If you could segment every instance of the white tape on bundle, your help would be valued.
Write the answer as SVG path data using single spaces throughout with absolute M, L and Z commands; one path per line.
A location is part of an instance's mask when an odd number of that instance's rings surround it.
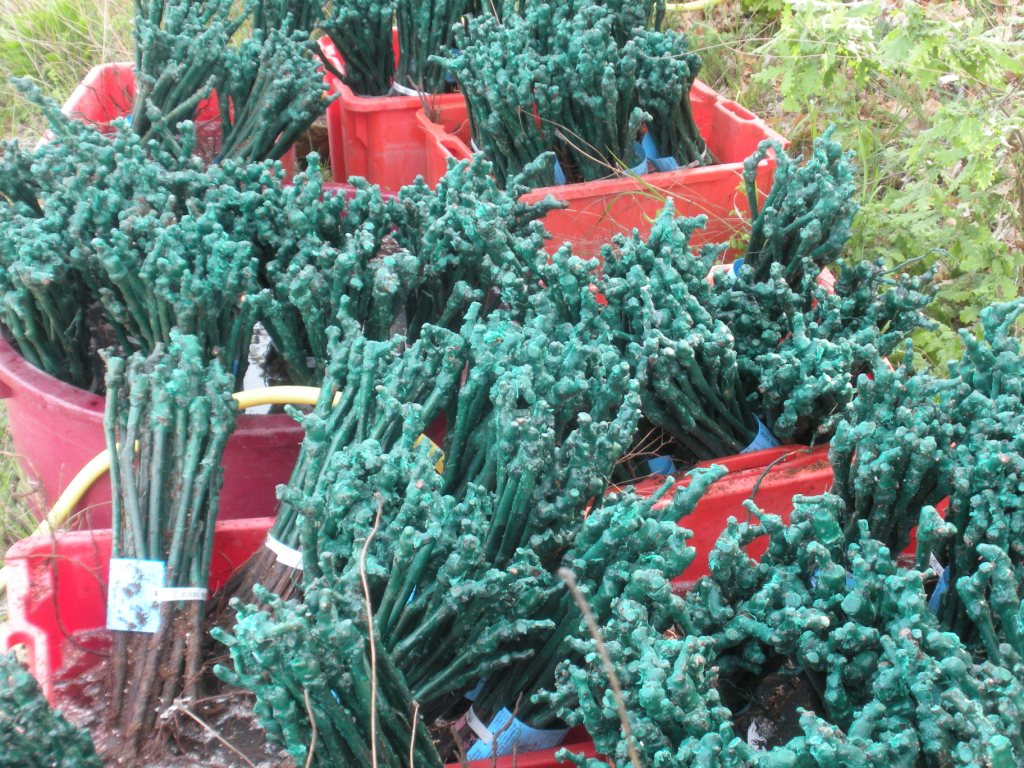
M 298 570 L 303 570 L 302 551 L 293 548 L 281 542 L 272 536 L 268 535 L 265 542 L 265 546 L 273 552 L 276 556 L 277 561 L 288 567 Z
M 430 96 L 431 94 L 398 84 L 400 83 L 393 82 L 391 87 L 394 92 L 400 95 L 418 98 Z
M 467 724 L 480 740 L 482 742 L 489 745 L 494 741 L 494 735 L 488 729 L 486 725 L 477 716 L 472 707 L 467 711 L 466 720 Z
M 168 602 L 173 602 L 206 601 L 208 598 L 208 590 L 204 588 L 190 587 L 164 587 L 156 590 L 155 595 L 156 601 L 161 603 Z
M 485 727 L 471 708 L 467 714 L 466 722 L 480 739 L 467 751 L 466 756 L 469 761 L 487 759 L 493 755 L 502 756 L 553 748 L 563 743 L 570 729 L 538 729 L 530 726 L 514 717 L 510 711 L 504 708 L 497 713 L 489 725 Z

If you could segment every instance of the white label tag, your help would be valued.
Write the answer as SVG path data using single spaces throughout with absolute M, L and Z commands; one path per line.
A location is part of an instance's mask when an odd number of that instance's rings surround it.
M 929 565 L 931 569 L 937 576 L 941 577 L 944 571 L 944 567 L 937 558 L 934 553 L 930 553 L 929 561 Z
M 107 604 L 107 628 L 111 630 L 156 633 L 160 628 L 160 604 L 156 597 L 157 593 L 164 585 L 166 566 L 163 561 L 145 560 L 125 558 L 112 558 L 110 562 Z
M 419 98 L 426 96 L 431 96 L 428 93 L 404 86 L 396 82 L 393 82 L 391 87 L 394 92 L 399 95 Z

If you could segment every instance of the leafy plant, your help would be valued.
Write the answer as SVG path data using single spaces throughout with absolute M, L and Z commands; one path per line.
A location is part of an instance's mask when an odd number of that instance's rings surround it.
M 850 4 L 831 0 L 787 0 L 774 35 L 754 52 L 764 63 L 753 79 L 754 86 L 778 86 L 783 112 L 800 116 L 792 135 L 798 142 L 834 123 L 837 138 L 860 155 L 862 209 L 854 225 L 851 249 L 855 259 L 883 256 L 890 266 L 918 258 L 918 270 L 937 265 L 939 294 L 929 313 L 942 324 L 937 330 L 918 332 L 917 344 L 933 363 L 944 363 L 957 348 L 955 329 L 974 323 L 982 306 L 1019 294 L 1024 263 L 1018 244 L 1021 201 L 1012 191 L 1021 171 L 1020 144 L 1024 110 L 1014 95 L 1013 79 L 1024 74 L 1022 46 L 999 16 L 965 12 L 960 4 L 886 3 L 876 0 Z

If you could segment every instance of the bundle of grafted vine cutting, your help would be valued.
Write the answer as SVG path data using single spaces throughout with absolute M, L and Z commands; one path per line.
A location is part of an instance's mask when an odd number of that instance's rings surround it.
M 518 182 L 508 191 L 499 191 L 490 175 L 490 164 L 482 159 L 454 164 L 433 191 L 420 181 L 402 189 L 395 199 L 384 201 L 376 187 L 359 186 L 353 200 L 323 198 L 316 164 L 289 189 L 282 190 L 279 205 L 264 205 L 255 224 L 259 249 L 272 255 L 265 268 L 276 299 L 266 314 L 267 325 L 285 360 L 292 380 L 313 383 L 319 378 L 326 355 L 326 329 L 341 312 L 356 319 L 367 338 L 385 339 L 398 332 L 415 341 L 425 323 L 458 329 L 468 306 L 475 301 L 486 302 L 488 310 L 500 303 L 520 311 L 528 293 L 537 289 L 532 267 L 545 242 L 540 219 L 557 204 L 552 201 L 526 205 L 517 201 Z
M 136 51 L 136 93 L 130 128 L 145 139 L 154 139 L 165 146 L 177 150 L 181 141 L 178 124 L 195 119 L 198 106 L 215 92 L 221 118 L 215 147 L 204 150 L 208 160 L 229 158 L 252 160 L 279 159 L 323 111 L 329 101 L 311 36 L 323 13 L 322 5 L 314 0 L 249 0 L 241 5 L 225 0 L 208 3 L 191 0 L 148 0 L 136 4 L 135 25 Z
M 582 310 L 613 314 L 624 353 L 632 345 L 631 359 L 648 358 L 653 371 L 644 400 L 644 418 L 673 441 L 670 452 L 687 463 L 787 441 L 827 438 L 853 398 L 856 376 L 876 363 L 925 320 L 920 312 L 929 297 L 922 289 L 927 277 L 897 281 L 881 290 L 888 280 L 879 264 L 866 264 L 842 269 L 833 294 L 818 286 L 815 279 L 821 269 L 798 237 L 781 243 L 770 252 L 762 247 L 755 258 L 770 263 L 769 278 L 762 280 L 757 269 L 743 266 L 735 276 L 719 275 L 711 288 L 706 279 L 717 250 L 709 248 L 696 257 L 689 249 L 689 237 L 701 221 L 676 222 L 669 207 L 655 222 L 649 237 L 620 237 L 604 250 L 602 271 L 561 251 L 549 266 L 539 267 L 550 294 L 560 291 L 555 311 L 574 317 Z M 834 159 L 800 166 L 791 161 L 775 189 L 776 201 L 797 200 L 764 208 L 764 231 L 799 221 L 809 230 L 847 228 L 855 207 L 847 198 L 843 180 L 850 175 L 849 159 L 825 139 L 820 142 L 815 154 Z M 605 309 L 568 295 L 589 289 L 601 296 Z M 803 275 L 793 286 L 785 276 Z M 648 453 L 639 441 L 635 453 Z
M 756 152 L 745 161 L 743 174 L 751 216 L 751 231 L 745 251 L 741 273 L 746 272 L 749 280 L 763 282 L 769 279 L 773 265 L 780 264 L 786 284 L 799 291 L 806 280 L 816 280 L 820 271 L 837 260 L 850 236 L 850 226 L 859 206 L 855 198 L 856 187 L 853 175 L 852 152 L 843 152 L 839 144 L 831 140 L 832 127 L 814 141 L 812 152 L 804 163 L 802 157 L 791 158 L 777 141 L 762 141 Z M 775 156 L 776 163 L 771 189 L 762 203 L 756 182 L 758 164 L 771 153 Z
M 187 0 L 150 0 L 136 4 L 134 21 L 136 90 L 131 123 L 132 130 L 145 140 L 174 141 L 176 124 L 194 118 L 199 103 L 210 96 L 228 44 L 246 21 L 246 14 L 234 12 L 234 3 L 227 0 L 211 3 L 200 3 Z
M 1020 573 L 1022 560 L 1021 537 L 1024 527 L 1024 485 L 1021 480 L 1024 469 L 1024 421 L 1019 414 L 1008 421 L 1018 434 L 1005 440 L 974 437 L 958 448 L 948 507 L 941 516 L 932 507 L 923 512 L 918 530 L 917 564 L 920 569 L 933 568 L 939 577 L 929 604 L 942 622 L 974 650 L 983 650 L 987 657 L 995 660 L 1024 659 L 1024 645 L 1019 615 L 1024 588 Z
M 310 28 L 294 28 L 291 15 L 282 19 L 282 25 L 256 31 L 239 45 L 228 48 L 225 54 L 224 73 L 218 80 L 217 91 L 221 117 L 221 146 L 214 159 L 221 161 L 228 158 L 251 162 L 267 159 L 280 159 L 325 110 L 334 96 L 329 96 L 316 56 L 316 43 L 310 39 Z
M 687 463 L 789 442 L 827 439 L 849 409 L 858 375 L 876 368 L 916 328 L 928 323 L 921 312 L 930 299 L 929 276 L 890 278 L 880 264 L 868 262 L 849 267 L 842 264 L 833 291 L 817 285 L 820 258 L 797 237 L 770 251 L 762 247 L 756 259 L 771 261 L 767 279 L 761 280 L 757 268 L 742 266 L 736 275 L 717 274 L 711 287 L 707 275 L 720 248 L 705 248 L 698 256 L 690 251 L 689 238 L 702 220 L 676 221 L 668 205 L 647 236 L 617 237 L 602 253 L 603 264 L 579 260 L 566 248 L 536 268 L 547 288 L 541 293 L 536 311 L 563 315 L 577 322 L 582 316 L 608 315 L 626 361 L 646 360 L 652 368 L 644 394 L 644 419 L 671 440 L 668 453 Z M 788 200 L 786 185 L 801 202 L 764 209 L 765 230 L 798 219 L 811 230 L 847 227 L 854 208 L 845 196 L 843 181 L 849 174 L 848 159 L 825 138 L 815 152 L 836 161 L 794 166 L 779 181 L 778 200 Z M 650 454 L 640 440 L 634 454 Z
M 180 155 L 148 147 L 132 134 L 121 133 L 108 140 L 93 129 L 64 118 L 52 102 L 41 103 L 57 137 L 22 159 L 36 171 L 35 185 L 27 184 L 16 173 L 0 182 L 6 189 L 21 189 L 11 200 L 35 194 L 35 204 L 0 202 L 0 223 L 5 243 L 0 252 L 0 286 L 3 290 L 5 323 L 26 359 L 52 375 L 80 386 L 97 388 L 101 370 L 96 350 L 113 345 L 124 354 L 137 350 L 148 352 L 175 326 L 200 337 L 209 357 L 218 356 L 233 370 L 246 345 L 258 305 L 255 262 L 250 243 L 235 241 L 201 199 L 217 196 L 216 185 L 230 175 L 233 182 L 255 184 L 274 180 L 270 169 L 203 169 L 189 155 L 191 133 Z
M 91 128 L 65 120 L 49 105 L 53 122 L 63 133 L 34 152 L 33 162 L 39 172 L 37 209 L 0 203 L 0 221 L 5 243 L 0 252 L 0 281 L 4 297 L 4 322 L 26 359 L 52 375 L 76 385 L 99 389 L 98 350 L 112 345 L 120 354 L 152 351 L 158 343 L 167 342 L 172 328 L 197 336 L 207 359 L 217 358 L 242 380 L 252 328 L 266 299 L 259 284 L 259 258 L 238 214 L 252 194 L 269 185 L 280 187 L 280 173 L 271 166 L 226 164 L 207 168 L 188 156 L 193 135 L 183 138 L 183 154 L 163 152 L 124 132 L 108 140 Z
M 859 375 L 873 373 L 916 329 L 933 325 L 923 312 L 934 296 L 933 271 L 915 277 L 905 273 L 894 275 L 879 262 L 866 261 L 855 264 L 838 263 L 839 276 L 831 290 L 820 286 L 811 289 L 811 308 L 806 308 L 807 294 L 789 289 L 779 267 L 773 267 L 770 283 L 748 284 L 731 295 L 729 301 L 737 311 L 731 315 L 745 332 L 730 323 L 735 335 L 742 378 L 772 431 L 784 441 L 811 443 L 828 439 L 848 407 Z M 740 309 L 743 298 L 749 299 L 745 310 Z
M 747 162 L 744 174 L 748 197 L 754 216 L 751 235 L 742 265 L 731 273 L 716 275 L 711 301 L 715 312 L 733 331 L 742 382 L 755 408 L 776 436 L 786 442 L 809 442 L 827 439 L 850 403 L 858 374 L 871 371 L 881 357 L 891 354 L 915 329 L 930 324 L 922 312 L 935 292 L 929 288 L 932 272 L 915 277 L 871 261 L 849 265 L 837 260 L 848 237 L 857 205 L 853 200 L 851 157 L 826 135 L 815 141 L 813 152 L 804 164 L 766 142 Z M 771 149 L 779 162 L 772 189 L 761 207 L 756 186 L 757 162 Z M 828 265 L 839 271 L 833 285 L 819 284 L 819 275 Z
M 624 593 L 639 591 L 668 600 L 671 590 L 669 579 L 684 571 L 696 553 L 685 544 L 691 533 L 678 525 L 689 514 L 708 486 L 726 473 L 721 467 L 695 473 L 688 489 L 668 495 L 669 482 L 649 498 L 642 500 L 629 492 L 608 497 L 597 510 L 592 510 L 561 561 L 561 567 L 572 571 L 577 585 L 598 622 L 607 620 L 614 600 Z M 557 666 L 574 655 L 574 642 L 586 636 L 588 631 L 572 595 L 560 589 L 537 614 L 553 620 L 556 628 L 530 658 L 490 675 L 473 702 L 471 716 L 489 723 L 488 730 L 499 737 L 496 744 L 478 742 L 468 754 L 476 759 L 507 753 L 513 738 L 500 739 L 500 729 L 511 722 L 513 733 L 564 729 L 558 710 L 535 694 L 554 685 Z M 668 605 L 665 615 L 651 619 L 665 630 L 677 619 Z
M 395 66 L 395 57 L 392 27 L 397 0 L 335 0 L 330 5 L 320 26 L 330 38 L 336 49 L 344 59 L 344 72 L 337 73 L 345 84 L 356 94 L 362 96 L 387 96 L 390 90 Z
M 653 337 L 655 344 L 643 344 L 651 368 L 644 399 L 644 417 L 674 437 L 680 457 L 693 462 L 743 452 L 758 438 L 761 427 L 743 393 L 732 331 L 711 313 L 710 289 L 706 277 L 714 253 L 693 256 L 687 244 L 691 233 L 703 220 L 676 220 L 669 206 L 657 219 L 647 240 L 634 233 L 630 238 L 621 237 L 603 251 L 606 277 L 600 288 L 622 330 L 639 343 Z
M 386 341 L 369 340 L 361 334 L 350 318 L 343 333 L 337 326 L 327 329 L 331 354 L 316 407 L 309 415 L 291 411 L 306 432 L 290 481 L 280 492 L 280 506 L 265 545 L 238 569 L 219 598 L 223 603 L 235 597 L 249 601 L 255 585 L 288 598 L 301 581 L 301 516 L 313 514 L 318 506 L 327 503 L 340 456 L 347 448 L 371 439 L 385 453 L 400 439 L 404 423 L 416 423 L 421 431 L 429 426 L 453 396 L 466 361 L 463 338 L 456 334 L 434 326 L 425 326 L 419 339 L 410 346 L 401 335 Z
M 493 568 L 481 548 L 486 506 L 470 498 L 461 504 L 439 492 L 441 482 L 428 449 L 414 449 L 412 434 L 389 455 L 373 440 L 345 451 L 334 494 L 350 498 L 344 517 L 331 509 L 333 541 L 324 539 L 319 563 L 307 551 L 303 602 L 283 600 L 257 590 L 267 608 L 241 607 L 232 636 L 217 635 L 228 643 L 235 670 L 217 670 L 229 682 L 252 689 L 257 695 L 257 714 L 272 741 L 283 744 L 300 764 L 314 743 L 313 766 L 359 764 L 376 749 L 378 765 L 406 765 L 410 748 L 415 750 L 415 764 L 442 765 L 426 730 L 429 713 L 438 713 L 452 696 L 469 687 L 475 677 L 522 655 L 521 646 L 545 624 L 524 617 L 548 593 L 536 555 L 524 551 L 514 556 L 508 569 Z M 374 618 L 373 650 L 367 627 L 371 610 Z M 361 574 L 368 580 L 370 606 L 362 589 Z M 301 706 L 307 690 L 310 708 Z
M 442 94 L 446 86 L 446 73 L 444 65 L 433 60 L 436 54 L 448 54 L 453 46 L 453 28 L 470 9 L 471 0 L 396 0 L 395 12 L 400 54 L 395 77 L 395 85 L 426 94 Z
M 523 38 L 530 38 L 531 21 L 514 14 L 501 23 L 496 19 L 486 15 L 471 20 L 468 31 L 456 30 L 456 43 L 461 51 L 444 62 L 456 75 L 465 97 L 475 143 L 493 164 L 493 172 L 500 187 L 520 168 L 554 150 L 556 121 L 541 117 L 560 114 L 563 95 L 560 90 L 551 88 L 550 73 L 542 64 L 541 54 L 532 45 L 524 45 Z M 535 178 L 537 186 L 549 186 L 555 183 L 554 168 L 549 160 L 546 170 Z M 502 77 L 484 81 L 483 76 L 502 72 Z M 534 119 L 532 109 L 536 105 L 538 117 Z M 539 11 L 530 9 L 530 19 Z
M 861 376 L 857 384 L 857 392 L 846 415 L 839 422 L 831 442 L 829 454 L 834 474 L 833 492 L 844 500 L 846 507 L 841 517 L 845 535 L 852 537 L 862 520 L 868 523 L 874 537 L 897 553 L 905 548 L 923 507 L 937 503 L 949 493 L 955 446 L 967 434 L 949 397 L 951 384 L 914 371 L 910 347 L 900 368 L 890 370 L 878 363 L 874 377 Z
M 672 452 L 682 461 L 691 463 L 776 444 L 764 431 L 742 391 L 731 331 L 712 314 L 707 274 L 715 252 L 697 256 L 689 252 L 688 237 L 704 221 L 675 219 L 669 205 L 654 223 L 649 238 L 617 236 L 602 252 L 604 263 L 599 272 L 598 260 L 582 261 L 564 247 L 548 263 L 537 266 L 547 289 L 534 298 L 530 311 L 541 316 L 561 317 L 582 325 L 597 322 L 610 327 L 624 364 L 646 369 L 641 397 L 644 419 L 668 434 L 674 443 Z
M 978 339 L 968 330 L 961 330 L 960 335 L 965 348 L 960 360 L 949 362 L 950 375 L 960 380 L 979 396 L 991 403 L 992 410 L 987 414 L 979 412 L 977 416 L 986 417 L 983 422 L 974 422 L 979 427 L 984 427 L 987 432 L 1005 430 L 1006 426 L 993 417 L 993 413 L 1006 411 L 1021 412 L 1024 408 L 1024 375 L 1021 368 L 1022 353 L 1019 336 L 1016 332 L 1017 321 L 1024 312 L 1024 302 L 1017 300 L 1012 302 L 993 304 L 980 312 L 981 335 Z
M 688 50 L 688 41 L 685 35 L 674 30 L 656 31 L 643 29 L 634 31 L 636 44 L 640 51 L 638 58 L 637 92 L 638 104 L 650 117 L 642 145 L 651 171 L 669 171 L 681 167 L 713 164 L 715 161 L 697 127 L 691 106 L 690 93 L 702 62 L 697 54 Z
M 603 627 L 604 645 L 620 680 L 633 742 L 624 737 L 615 701 L 607 692 L 607 676 L 592 640 L 581 643 L 588 663 L 566 663 L 555 698 L 569 722 L 586 725 L 600 752 L 612 758 L 615 766 L 631 766 L 630 746 L 644 765 L 712 765 L 727 768 L 756 768 L 903 765 L 931 768 L 953 765 L 1015 766 L 1024 756 L 1019 722 L 1024 708 L 1020 658 L 978 658 L 929 611 L 921 572 L 901 568 L 888 548 L 870 537 L 866 523 L 848 543 L 838 520 L 843 502 L 827 496 L 797 499 L 791 525 L 769 515 L 756 525 L 730 523 L 711 556 L 711 571 L 686 598 L 687 627 L 679 627 L 677 639 L 652 631 L 651 602 L 645 595 L 628 595 L 616 605 L 614 618 Z M 761 679 L 773 671 L 806 687 L 814 703 L 800 715 L 800 736 L 780 735 L 766 744 L 753 744 L 739 725 Z M 759 563 L 744 554 L 742 546 L 767 535 L 769 549 Z M 598 766 L 606 762 L 571 756 L 577 766 Z
M 527 189 L 527 180 L 539 171 L 540 163 L 530 164 L 504 188 L 498 188 L 492 176 L 492 165 L 482 158 L 453 164 L 433 191 L 420 179 L 400 190 L 392 205 L 395 242 L 419 262 L 419 279 L 404 296 L 404 318 L 407 332 L 414 337 L 424 323 L 446 324 L 456 329 L 471 302 L 480 302 L 486 311 L 499 304 L 509 309 L 516 318 L 524 310 L 527 294 L 537 291 L 536 264 L 540 260 L 546 237 L 542 222 L 547 213 L 564 205 L 550 198 L 534 203 L 522 203 L 517 198 Z
M 206 364 L 199 339 L 174 332 L 169 345 L 157 347 L 150 356 L 137 354 L 128 359 L 109 356 L 104 424 L 109 452 L 112 501 L 112 545 L 107 627 L 115 632 L 109 667 L 112 698 L 109 717 L 126 755 L 135 756 L 157 732 L 158 719 L 181 695 L 195 701 L 200 690 L 205 635 L 202 629 L 222 475 L 221 458 L 238 413 L 231 394 L 233 378 L 215 361 Z
M 102 763 L 96 753 L 88 733 L 75 728 L 58 712 L 51 709 L 36 681 L 12 653 L 0 654 L 0 765 L 22 768 L 101 768 Z
M 435 57 L 438 63 L 451 68 L 466 96 L 475 142 L 492 162 L 500 185 L 544 152 L 554 151 L 557 162 L 538 182 L 542 184 L 590 181 L 624 170 L 646 173 L 645 151 L 639 144 L 641 126 L 650 126 L 649 145 L 660 169 L 710 162 L 689 107 L 689 91 L 701 63 L 698 56 L 688 53 L 685 38 L 677 33 L 644 30 L 644 22 L 660 23 L 664 8 L 649 3 L 632 5 L 585 0 L 573 3 L 528 2 L 519 13 L 503 13 L 501 21 L 487 13 L 471 19 L 456 31 L 457 55 Z
M 1021 541 L 1024 528 L 1024 404 L 1021 398 L 1021 345 L 1014 326 L 1024 307 L 1019 301 L 993 306 L 981 311 L 982 338 L 963 332 L 965 350 L 961 359 L 950 363 L 950 373 L 959 388 L 942 403 L 961 424 L 965 433 L 953 451 L 949 504 L 941 516 L 932 508 L 923 513 L 918 533 L 918 567 L 929 565 L 939 571 L 940 580 L 930 602 L 942 622 L 972 646 L 981 646 L 990 658 L 1005 655 L 1001 645 L 1008 642 L 1019 655 L 1023 651 L 1016 614 L 1024 586 L 1019 574 L 1024 558 Z

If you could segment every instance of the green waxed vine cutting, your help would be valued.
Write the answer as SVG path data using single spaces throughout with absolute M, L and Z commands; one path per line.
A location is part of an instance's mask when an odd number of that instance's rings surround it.
M 102 764 L 87 733 L 74 727 L 58 712 L 51 709 L 35 679 L 17 659 L 14 652 L 0 654 L 0 765 L 28 768 L 100 768 Z
M 221 460 L 228 437 L 234 428 L 237 409 L 231 396 L 232 378 L 217 363 L 205 364 L 199 339 L 174 332 L 167 348 L 159 347 L 149 356 L 138 354 L 127 360 L 109 356 L 104 424 L 110 460 L 112 507 L 112 557 L 140 561 L 160 561 L 165 565 L 161 587 L 207 590 L 222 477 Z M 200 689 L 205 643 L 202 628 L 206 599 L 160 601 L 151 609 L 158 612 L 157 626 L 151 631 L 115 631 L 109 671 L 112 701 L 108 715 L 123 749 L 134 756 L 153 739 L 157 717 L 183 695 L 195 700 Z M 141 592 L 146 584 L 137 583 L 128 591 Z M 121 598 L 112 591 L 111 600 Z
M 548 185 L 563 176 L 567 182 L 591 181 L 628 169 L 646 173 L 646 152 L 639 146 L 641 127 L 648 126 L 655 158 L 681 166 L 705 164 L 712 161 L 693 119 L 688 95 L 700 65 L 700 58 L 687 50 L 685 36 L 646 29 L 645 24 L 661 25 L 664 9 L 660 4 L 602 3 L 590 0 L 574 3 L 529 2 L 517 12 L 504 11 L 500 20 L 486 12 L 456 29 L 457 52 L 436 60 L 451 69 L 465 94 L 477 146 L 494 162 L 500 184 L 546 152 L 554 152 L 559 166 L 536 180 Z
M 343 82 L 356 94 L 362 96 L 386 96 L 389 92 L 394 74 L 395 57 L 392 26 L 396 5 L 396 0 L 335 0 L 330 5 L 326 17 L 320 25 L 344 59 Z

